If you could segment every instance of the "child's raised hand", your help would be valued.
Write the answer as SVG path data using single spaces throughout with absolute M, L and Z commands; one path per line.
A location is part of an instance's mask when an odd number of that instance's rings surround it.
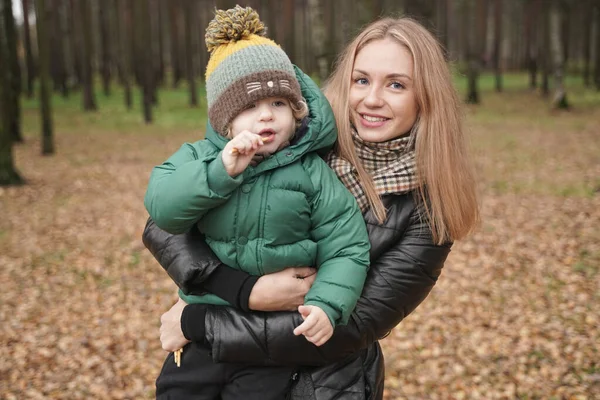
M 241 132 L 228 142 L 222 153 L 222 157 L 223 163 L 227 172 L 231 177 L 235 177 L 244 171 L 248 166 L 256 152 L 263 144 L 262 138 L 258 135 L 246 130 Z
M 298 310 L 304 319 L 303 323 L 294 329 L 294 335 L 304 335 L 306 339 L 317 346 L 320 346 L 327 342 L 331 337 L 333 333 L 333 327 L 326 313 L 320 308 L 316 306 L 307 306 L 303 305 L 298 307 Z

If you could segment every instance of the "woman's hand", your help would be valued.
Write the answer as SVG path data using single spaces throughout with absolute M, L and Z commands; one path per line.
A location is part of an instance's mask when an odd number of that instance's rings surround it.
M 163 349 L 169 352 L 173 352 L 182 348 L 190 341 L 185 338 L 181 329 L 181 318 L 184 307 L 188 304 L 179 298 L 178 302 L 173 305 L 170 310 L 165 313 L 161 316 L 160 339 Z
M 316 275 L 316 269 L 308 267 L 293 267 L 274 273 L 261 276 L 252 289 L 249 299 L 249 309 L 257 311 L 295 311 L 300 305 L 304 304 L 304 298 L 314 282 Z

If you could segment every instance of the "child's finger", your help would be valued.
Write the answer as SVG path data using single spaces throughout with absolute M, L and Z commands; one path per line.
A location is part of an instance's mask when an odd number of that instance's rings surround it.
M 315 322 L 312 318 L 307 318 L 302 324 L 297 327 L 293 331 L 295 335 L 299 335 L 303 334 L 314 326 Z
M 300 305 L 298 308 L 298 311 L 305 320 L 310 314 L 311 310 L 311 306 Z
M 324 331 L 324 328 L 318 324 L 315 324 L 315 325 L 305 331 L 303 334 L 308 337 L 313 337 L 317 335 L 321 332 Z
M 328 336 L 327 334 L 318 339 L 313 342 L 317 347 L 319 347 L 326 343 L 331 337 L 332 335 L 329 334 Z
M 248 131 L 243 131 L 238 137 L 244 138 L 245 139 L 252 143 L 253 146 L 259 146 L 263 144 L 262 139 L 260 135 L 255 134 Z
M 240 134 L 240 135 L 233 139 L 233 147 L 232 154 L 238 153 L 241 154 L 246 154 L 253 151 L 258 149 L 262 144 L 261 136 L 253 134 L 249 132 L 244 132 Z
M 319 334 L 311 336 L 306 336 L 305 334 L 306 339 L 310 342 L 316 345 L 323 337 L 322 333 L 319 333 Z
M 316 334 L 310 337 L 310 339 L 307 337 L 311 343 L 315 344 L 316 346 L 320 346 L 327 342 L 331 337 L 333 334 L 333 329 L 325 329 L 320 331 Z
M 254 150 L 254 146 L 252 140 L 248 138 L 240 138 L 239 143 L 236 143 L 235 148 L 237 148 L 238 152 L 241 154 L 246 154 L 251 151 Z
M 258 135 L 253 135 L 253 142 L 255 147 L 254 148 L 256 149 L 261 146 L 263 145 L 263 141 L 261 137 Z
M 240 137 L 240 140 L 243 142 L 246 149 L 254 149 L 256 145 L 256 138 L 253 136 L 257 136 L 249 133 L 245 135 Z

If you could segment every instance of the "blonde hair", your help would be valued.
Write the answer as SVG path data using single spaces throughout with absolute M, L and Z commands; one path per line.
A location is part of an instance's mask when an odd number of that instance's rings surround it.
M 459 99 L 452 83 L 451 75 L 440 45 L 430 32 L 417 22 L 409 18 L 384 18 L 369 25 L 347 46 L 338 59 L 335 69 L 327 83 L 324 91 L 333 108 L 339 132 L 338 141 L 335 151 L 341 157 L 349 161 L 357 170 L 359 180 L 377 219 L 382 223 L 386 217 L 386 210 L 375 188 L 372 178 L 365 170 L 356 154 L 351 133 L 349 98 L 351 79 L 355 58 L 359 51 L 372 41 L 391 38 L 409 51 L 413 59 L 415 99 L 419 112 L 411 133 L 415 139 L 415 148 L 418 176 L 421 185 L 416 192 L 417 200 L 423 204 L 434 241 L 439 244 L 463 238 L 473 229 L 479 220 L 479 212 L 474 175 L 468 158 L 464 139 Z

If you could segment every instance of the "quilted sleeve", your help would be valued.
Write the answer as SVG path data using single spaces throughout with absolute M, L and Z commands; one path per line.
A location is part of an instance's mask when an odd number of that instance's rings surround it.
M 206 141 L 200 141 L 193 144 L 186 143 L 173 155 L 161 165 L 155 167 L 151 174 L 144 201 L 145 206 L 151 217 L 160 228 L 170 233 L 177 234 L 188 231 L 207 211 L 220 205 L 227 201 L 233 192 L 242 182 L 242 175 L 233 178 L 228 175 L 222 162 L 221 154 Z

